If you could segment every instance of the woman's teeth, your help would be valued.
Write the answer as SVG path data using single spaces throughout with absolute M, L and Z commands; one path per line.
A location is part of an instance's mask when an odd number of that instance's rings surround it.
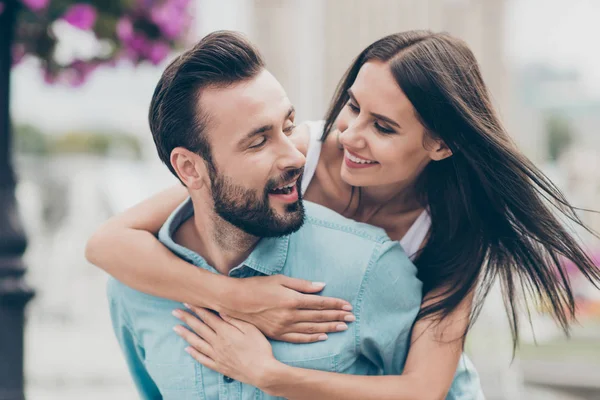
M 360 164 L 373 164 L 377 162 L 375 161 L 366 160 L 358 157 L 357 157 L 346 151 L 346 154 L 347 158 L 351 160 L 352 162 Z

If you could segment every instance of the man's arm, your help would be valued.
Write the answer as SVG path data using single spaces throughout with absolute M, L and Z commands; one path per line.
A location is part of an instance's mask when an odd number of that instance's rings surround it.
M 145 400 L 161 400 L 162 396 L 156 385 L 146 370 L 144 363 L 144 348 L 140 346 L 126 317 L 114 299 L 110 297 L 110 310 L 113 328 L 120 346 L 124 354 L 128 367 L 141 398 Z

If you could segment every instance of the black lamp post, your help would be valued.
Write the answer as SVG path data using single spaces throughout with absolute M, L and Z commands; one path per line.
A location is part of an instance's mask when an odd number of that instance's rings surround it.
M 26 247 L 25 234 L 18 214 L 15 196 L 15 177 L 12 167 L 12 157 L 10 135 L 11 131 L 9 109 L 10 76 L 11 64 L 11 45 L 15 33 L 16 19 L 20 2 L 16 0 L 4 0 L 4 8 L 0 14 L 0 400 L 24 400 L 23 357 L 24 311 L 26 303 L 33 297 L 33 291 L 25 283 L 23 277 L 26 269 L 21 259 Z

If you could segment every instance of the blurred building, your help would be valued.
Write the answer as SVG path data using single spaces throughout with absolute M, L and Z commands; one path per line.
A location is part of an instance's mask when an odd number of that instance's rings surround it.
M 265 57 L 269 68 L 282 83 L 296 106 L 300 119 L 317 119 L 323 117 L 336 86 L 353 59 L 368 45 L 377 39 L 389 34 L 412 29 L 430 29 L 434 31 L 446 31 L 464 39 L 472 48 L 482 67 L 484 75 L 496 102 L 502 111 L 506 109 L 508 78 L 505 65 L 503 45 L 503 20 L 505 0 L 375 0 L 371 1 L 355 0 L 253 0 L 249 15 L 253 16 L 252 22 L 246 28 L 249 35 L 258 45 Z
M 524 136 L 529 144 L 528 153 L 535 161 L 542 161 L 548 159 L 551 138 L 548 122 L 553 119 L 562 121 L 568 130 L 572 143 L 576 147 L 600 148 L 600 97 L 589 92 L 585 86 L 579 72 L 572 69 L 559 69 L 543 64 L 534 64 L 522 68 L 515 72 L 513 83 L 514 105 L 511 111 L 519 127 L 519 136 Z

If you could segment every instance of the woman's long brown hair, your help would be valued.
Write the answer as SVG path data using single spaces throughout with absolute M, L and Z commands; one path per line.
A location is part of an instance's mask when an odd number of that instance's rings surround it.
M 493 283 L 500 279 L 515 346 L 519 335 L 518 311 L 519 303 L 529 298 L 546 307 L 567 334 L 575 313 L 575 302 L 571 285 L 562 260 L 569 259 L 596 288 L 600 281 L 600 270 L 559 220 L 560 214 L 589 231 L 560 191 L 531 161 L 521 154 L 510 139 L 494 109 L 474 55 L 464 42 L 447 34 L 424 31 L 410 31 L 384 37 L 368 47 L 358 56 L 340 83 L 327 115 L 323 139 L 332 131 L 336 118 L 348 101 L 347 91 L 352 85 L 362 65 L 372 59 L 388 63 L 396 82 L 410 101 L 429 138 L 440 139 L 452 150 L 453 155 L 445 160 L 430 163 L 419 178 L 418 190 L 423 202 L 430 210 L 432 224 L 428 241 L 416 259 L 419 277 L 424 282 L 424 296 L 433 291 L 438 294 L 422 308 L 418 318 L 433 317 L 440 320 L 447 316 L 471 293 L 476 293 L 470 326 L 474 321 Z

